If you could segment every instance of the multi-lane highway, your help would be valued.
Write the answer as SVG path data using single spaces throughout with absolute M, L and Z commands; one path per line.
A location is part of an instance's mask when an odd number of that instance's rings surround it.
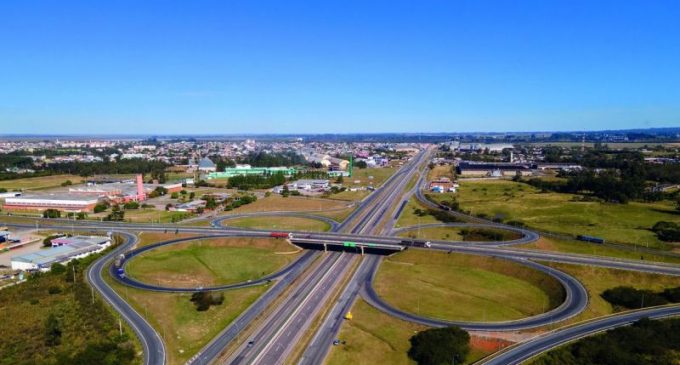
M 497 330 L 513 330 L 534 327 L 566 319 L 580 312 L 587 303 L 587 295 L 581 284 L 570 276 L 533 261 L 558 262 L 648 272 L 680 276 L 680 266 L 676 265 L 580 255 L 526 250 L 503 246 L 534 241 L 539 236 L 531 231 L 475 219 L 475 223 L 451 224 L 455 226 L 493 227 L 513 230 L 521 235 L 520 239 L 506 242 L 465 242 L 431 241 L 431 249 L 497 257 L 516 261 L 552 275 L 564 285 L 566 296 L 564 303 L 550 312 L 516 321 L 492 323 L 476 323 L 456 322 L 421 317 L 395 309 L 379 297 L 372 288 L 372 281 L 381 261 L 379 256 L 368 255 L 363 258 L 323 320 L 301 357 L 301 364 L 322 363 L 343 321 L 342 317 L 360 294 L 373 306 L 399 318 L 432 326 L 459 325 L 468 329 Z M 273 282 L 272 287 L 194 357 L 189 362 L 193 364 L 208 364 L 219 358 L 225 348 L 256 318 L 276 304 L 254 329 L 248 340 L 236 348 L 228 362 L 238 364 L 281 363 L 290 355 L 301 334 L 306 330 L 358 259 L 358 255 L 309 251 L 280 271 L 255 281 L 202 289 L 219 290 Z M 222 220 L 241 216 L 214 219 L 212 227 L 201 227 L 100 222 L 47 221 L 37 220 L 35 224 L 6 224 L 33 228 L 45 222 L 52 228 L 80 230 L 117 230 L 127 241 L 96 263 L 88 270 L 88 280 L 131 326 L 143 344 L 145 364 L 159 365 L 165 363 L 165 349 L 158 333 L 102 280 L 113 257 L 127 251 L 127 260 L 142 252 L 162 246 L 187 241 L 182 239 L 168 241 L 129 251 L 136 241 L 136 236 L 126 232 L 147 231 L 170 231 L 202 234 L 208 236 L 268 236 L 270 231 L 221 227 Z M 403 238 L 386 236 L 384 232 L 396 233 L 392 228 L 402 206 L 413 192 L 425 204 L 433 208 L 438 206 L 427 200 L 419 188 L 425 180 L 421 177 L 415 187 L 404 195 L 404 189 L 412 175 L 427 161 L 427 153 L 423 152 L 390 177 L 380 188 L 363 200 L 342 224 L 323 218 L 333 228 L 332 232 L 293 232 L 295 239 L 319 244 L 340 244 L 346 240 L 404 248 Z M 652 309 L 622 317 L 617 316 L 556 332 L 515 347 L 491 360 L 490 364 L 518 363 L 540 352 L 579 337 L 627 323 L 643 316 L 677 315 L 678 308 Z M 142 282 L 124 276 L 114 275 L 125 284 L 148 290 L 173 291 L 195 291 L 197 288 L 170 288 Z M 292 215 L 318 219 L 316 215 L 304 213 L 267 213 L 263 215 Z M 462 217 L 471 218 L 456 212 L 449 212 Z M 117 270 L 109 269 L 115 275 Z

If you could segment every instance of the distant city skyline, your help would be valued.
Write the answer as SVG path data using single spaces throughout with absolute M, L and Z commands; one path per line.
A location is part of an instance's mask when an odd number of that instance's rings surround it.
M 312 4 L 297 1 L 244 3 L 159 1 L 155 2 L 119 1 L 103 5 L 85 1 L 31 3 L 14 0 L 0 2 L 0 134 L 108 135 L 171 135 L 365 133 L 420 133 L 560 131 L 680 127 L 680 3 L 672 1 L 527 1 L 521 2 L 475 1 L 444 2 L 358 1 Z

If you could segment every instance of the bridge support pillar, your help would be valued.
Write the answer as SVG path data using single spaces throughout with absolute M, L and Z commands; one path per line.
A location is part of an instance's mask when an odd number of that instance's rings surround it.
M 324 252 L 327 252 L 327 244 L 325 243 L 323 244 L 324 248 Z
M 364 254 L 364 246 L 360 246 L 361 252 L 362 257 Z

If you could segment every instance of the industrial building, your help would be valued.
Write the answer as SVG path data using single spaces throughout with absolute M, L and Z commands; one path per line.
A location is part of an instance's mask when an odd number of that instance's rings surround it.
M 297 171 L 294 167 L 252 167 L 249 165 L 242 165 L 234 168 L 225 168 L 225 171 L 221 172 L 212 172 L 208 174 L 207 179 L 229 178 L 234 176 L 247 175 L 269 176 L 274 174 L 281 173 L 286 176 L 296 175 Z
M 458 184 L 452 181 L 448 177 L 443 177 L 436 180 L 431 181 L 429 185 L 429 190 L 435 192 L 443 193 L 444 192 L 456 192 Z
M 49 209 L 54 209 L 71 213 L 77 213 L 81 212 L 92 213 L 95 207 L 102 199 L 117 204 L 133 201 L 145 201 L 149 193 L 158 187 L 164 187 L 169 193 L 182 191 L 182 183 L 166 184 L 143 184 L 142 175 L 138 175 L 135 183 L 127 182 L 121 182 L 101 184 L 92 184 L 70 187 L 66 193 L 32 193 L 21 196 L 5 198 L 4 209 L 11 211 L 42 211 Z
M 505 163 L 487 163 L 483 162 L 461 161 L 456 168 L 457 174 L 464 176 L 489 176 L 493 177 L 514 176 L 519 173 L 523 176 L 532 175 L 534 166 L 527 164 Z
M 296 181 L 288 183 L 287 184 L 275 187 L 272 190 L 273 193 L 280 194 L 284 191 L 284 186 L 288 188 L 289 191 L 323 191 L 327 190 L 330 186 L 329 180 L 319 179 L 301 179 Z
M 101 240 L 95 240 L 95 237 L 87 237 L 87 239 L 77 239 L 73 236 L 73 240 L 69 243 L 58 247 L 52 247 L 28 254 L 15 256 L 11 257 L 11 264 L 12 270 L 32 271 L 33 270 L 48 271 L 53 263 L 59 263 L 64 264 L 74 259 L 82 258 L 92 254 L 100 252 L 110 246 L 111 242 L 110 237 L 96 237 L 97 239 L 101 238 Z M 101 244 L 94 242 L 102 242 Z

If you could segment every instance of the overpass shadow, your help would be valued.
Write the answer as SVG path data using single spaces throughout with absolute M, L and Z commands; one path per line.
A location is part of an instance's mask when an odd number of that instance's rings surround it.
M 327 244 L 326 247 L 327 251 L 340 252 L 348 252 L 350 253 L 361 254 L 361 247 L 350 247 L 341 245 L 333 244 Z M 368 247 L 364 247 L 364 254 L 386 255 L 390 255 L 401 251 L 398 249 L 391 249 Z M 314 243 L 298 242 L 293 241 L 293 244 L 304 249 L 323 251 L 324 247 L 323 244 L 318 243 Z

